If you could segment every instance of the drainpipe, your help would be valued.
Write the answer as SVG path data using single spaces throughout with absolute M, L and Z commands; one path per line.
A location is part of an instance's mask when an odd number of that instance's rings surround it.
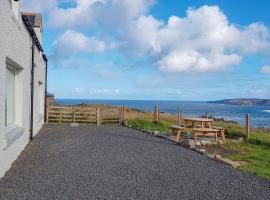
M 32 141 L 33 139 L 33 133 L 34 111 L 34 79 L 35 81 L 34 76 L 35 64 L 34 60 L 35 52 L 35 42 L 33 38 L 32 41 L 32 59 L 31 76 L 31 109 L 30 107 L 31 111 L 30 126 L 30 131 L 29 140 Z
M 47 122 L 47 82 L 48 70 L 47 72 L 48 68 L 47 70 L 48 65 L 48 61 L 47 59 L 43 59 L 45 60 L 45 94 L 44 109 L 44 122 Z M 44 55 L 43 57 L 45 58 Z

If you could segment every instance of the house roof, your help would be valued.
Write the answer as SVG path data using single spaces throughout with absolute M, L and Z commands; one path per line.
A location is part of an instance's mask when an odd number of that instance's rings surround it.
M 28 16 L 26 15 L 22 15 L 22 19 L 26 26 L 28 30 L 36 45 L 38 49 L 42 52 L 44 52 L 42 47 L 36 34 L 33 26 L 32 25 L 30 20 Z
M 39 13 L 40 17 L 35 18 L 35 20 L 32 20 L 34 19 L 30 17 L 33 15 L 22 14 L 22 19 L 28 30 L 35 43 L 35 44 L 39 50 L 43 53 L 42 56 L 45 62 L 49 61 L 48 60 L 40 42 L 35 32 L 34 28 L 36 21 L 41 20 L 41 16 Z M 37 23 L 37 24 L 41 25 L 41 22 Z M 37 14 L 36 16 L 38 16 Z

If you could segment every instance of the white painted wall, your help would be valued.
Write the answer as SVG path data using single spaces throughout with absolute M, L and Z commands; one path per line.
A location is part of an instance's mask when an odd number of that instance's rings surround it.
M 31 100 L 30 96 L 31 90 L 30 86 L 31 70 L 31 38 L 20 17 L 17 19 L 14 15 L 11 9 L 11 5 L 9 0 L 2 0 L 0 6 L 0 83 L 0 176 L 1 178 L 10 167 L 12 163 L 21 153 L 29 141 L 30 117 L 30 106 Z M 5 95 L 6 63 L 7 61 L 16 66 L 22 68 L 16 77 L 17 90 L 16 93 L 16 117 L 15 115 L 16 123 L 16 127 L 9 129 L 5 127 Z M 38 82 L 43 82 L 43 90 L 45 85 L 45 64 L 41 54 L 37 48 L 35 48 L 35 62 L 36 66 L 35 71 L 34 110 L 34 135 L 36 135 L 44 123 L 44 111 L 41 110 L 39 100 L 40 100 L 39 93 L 40 87 Z M 44 104 L 44 100 L 40 103 Z

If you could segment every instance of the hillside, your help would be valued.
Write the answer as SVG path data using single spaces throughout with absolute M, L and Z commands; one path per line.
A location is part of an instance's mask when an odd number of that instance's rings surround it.
M 221 104 L 238 105 L 257 105 L 270 106 L 270 99 L 226 99 L 224 100 L 210 101 L 207 103 L 216 103 Z

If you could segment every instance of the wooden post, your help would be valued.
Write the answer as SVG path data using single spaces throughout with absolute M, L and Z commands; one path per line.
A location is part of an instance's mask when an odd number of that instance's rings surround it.
M 46 123 L 49 123 L 49 114 L 50 106 L 48 106 L 46 112 L 47 112 L 46 119 Z
M 247 114 L 246 117 L 246 139 L 249 139 L 250 137 L 250 114 Z
M 208 112 L 205 113 L 205 118 L 208 118 Z
M 153 115 L 154 113 L 154 122 L 159 122 L 159 111 L 158 106 L 155 106 L 154 111 Z
M 123 113 L 122 111 L 123 115 L 122 113 L 122 118 L 123 124 L 126 119 L 126 108 L 127 107 L 123 106 Z
M 181 130 L 177 130 L 176 141 L 176 142 L 180 143 L 181 137 Z
M 123 107 L 122 105 L 119 109 L 119 125 L 121 125 L 123 121 L 122 119 L 123 111 Z
M 60 108 L 60 124 L 62 124 L 62 113 L 63 109 L 61 108 Z
M 75 107 L 73 107 L 73 114 L 72 123 L 75 123 Z
M 178 123 L 180 126 L 181 123 L 181 121 L 182 117 L 181 119 L 182 115 L 181 117 L 181 111 L 182 110 L 178 109 Z
M 96 116 L 97 126 L 100 126 L 101 125 L 100 112 L 100 108 L 96 108 Z

